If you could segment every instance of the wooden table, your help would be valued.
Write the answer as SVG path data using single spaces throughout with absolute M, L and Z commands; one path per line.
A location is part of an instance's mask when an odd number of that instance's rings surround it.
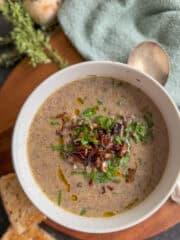
M 18 113 L 25 100 L 35 87 L 53 73 L 58 70 L 56 66 L 52 64 L 44 65 L 40 65 L 36 68 L 32 68 L 28 63 L 28 59 L 24 59 L 11 73 L 0 91 L 0 175 L 3 175 L 13 171 L 11 156 L 11 138 L 14 124 Z M 139 240 L 144 239 L 163 231 L 169 227 L 174 225 L 180 221 L 180 206 L 174 203 L 169 199 L 154 215 L 145 221 L 127 230 L 106 234 L 88 234 L 74 231 L 63 227 L 54 223 L 49 220 L 46 221 L 47 224 L 65 233 L 80 239 L 91 240 L 109 240 L 107 239 L 116 240 Z M 81 57 L 62 32 L 58 32 L 53 36 L 51 41 L 53 45 L 63 57 L 67 59 L 70 65 L 83 61 L 83 58 Z

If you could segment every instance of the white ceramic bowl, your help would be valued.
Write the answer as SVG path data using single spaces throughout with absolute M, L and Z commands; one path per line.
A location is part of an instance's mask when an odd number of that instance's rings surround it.
M 71 66 L 54 74 L 37 87 L 29 97 L 23 106 L 18 116 L 14 131 L 13 138 L 12 149 L 14 166 L 19 180 L 25 192 L 34 205 L 48 217 L 57 223 L 69 228 L 83 232 L 96 233 L 104 233 L 116 231 L 128 228 L 144 220 L 157 211 L 170 195 L 177 179 L 180 168 L 180 149 L 179 145 L 180 141 L 180 118 L 178 110 L 169 95 L 163 87 L 149 76 L 135 70 L 129 66 L 124 64 L 112 62 L 90 61 Z M 41 190 L 33 177 L 29 164 L 27 153 L 27 143 L 28 131 L 31 123 L 36 112 L 49 95 L 62 86 L 67 83 L 86 76 L 88 75 L 95 75 L 111 77 L 126 81 L 139 88 L 149 96 L 159 108 L 164 118 L 168 129 L 170 148 L 167 166 L 163 175 L 159 183 L 152 193 L 141 203 L 133 209 L 124 212 L 118 215 L 108 218 L 90 218 L 78 216 L 64 210 L 53 203 L 47 197 Z

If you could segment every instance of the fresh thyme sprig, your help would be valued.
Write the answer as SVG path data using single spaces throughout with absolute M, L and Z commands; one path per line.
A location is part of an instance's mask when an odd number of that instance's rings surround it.
M 0 6 L 1 11 L 6 20 L 7 20 L 12 24 L 13 28 L 12 33 L 11 31 L 11 36 L 17 49 L 20 54 L 26 55 L 30 58 L 30 62 L 34 68 L 40 63 L 44 63 L 44 64 L 52 62 L 56 63 L 61 69 L 67 66 L 67 62 L 62 58 L 58 54 L 52 47 L 49 42 L 49 37 L 42 30 L 34 28 L 34 22 L 28 14 L 24 9 L 22 5 L 21 1 L 16 1 L 8 0 L 4 4 Z

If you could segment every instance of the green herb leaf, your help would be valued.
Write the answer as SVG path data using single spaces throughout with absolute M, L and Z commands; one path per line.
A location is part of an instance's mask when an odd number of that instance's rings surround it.
M 59 126 L 60 124 L 57 120 L 56 118 L 52 117 L 51 116 L 49 123 L 51 124 L 49 125 L 55 126 Z
M 86 210 L 85 208 L 82 208 L 80 212 L 80 215 L 83 216 L 85 215 L 87 211 Z
M 58 198 L 57 202 L 60 207 L 62 200 L 62 192 L 60 190 L 58 194 Z
M 84 170 L 77 169 L 79 170 L 75 170 L 71 171 L 71 175 L 82 175 L 86 174 L 86 171 Z
M 115 121 L 116 121 L 122 118 L 123 117 L 119 114 L 116 114 L 114 120 Z
M 73 151 L 74 149 L 74 147 L 70 144 L 65 144 L 67 145 L 62 144 L 61 146 L 61 144 L 55 145 L 56 144 L 51 144 L 51 147 L 52 151 L 66 152 L 69 153 Z
M 130 159 L 130 156 L 128 155 L 123 156 L 120 160 L 120 164 L 123 168 L 126 167 Z
M 103 105 L 103 102 L 101 100 L 97 99 L 97 104 L 99 105 Z
M 149 128 L 146 122 L 133 122 L 129 124 L 127 129 L 126 130 L 128 136 L 131 136 L 136 143 L 142 142 L 147 143 L 147 142 L 152 136 L 152 132 L 151 128 Z
M 86 145 L 90 143 L 98 144 L 98 140 L 96 138 L 96 133 L 93 132 L 89 127 L 90 126 L 85 125 L 81 125 L 83 126 L 80 126 L 75 129 L 74 129 L 73 133 L 73 137 L 76 142 L 80 142 L 82 145 Z
M 122 140 L 120 136 L 114 136 L 113 140 L 114 142 L 114 143 L 118 144 L 122 144 L 123 141 Z
M 95 118 L 95 122 L 103 128 L 108 131 L 111 130 L 112 127 L 114 123 L 114 120 L 111 118 L 101 115 L 100 115 Z
M 64 145 L 64 151 L 70 153 L 74 151 L 75 150 L 73 145 L 69 144 L 65 144 L 67 145 Z
M 64 149 L 64 145 L 59 145 L 51 144 L 51 147 L 52 151 L 63 151 Z
M 89 118 L 95 115 L 97 110 L 97 108 L 95 107 L 90 107 L 86 109 L 85 109 L 83 113 L 82 113 L 84 117 Z

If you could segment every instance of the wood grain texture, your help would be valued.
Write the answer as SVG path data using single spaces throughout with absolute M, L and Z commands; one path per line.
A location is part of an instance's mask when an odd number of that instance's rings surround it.
M 32 68 L 28 63 L 28 59 L 24 59 L 11 73 L 0 91 L 0 175 L 3 175 L 13 171 L 13 168 L 11 158 L 11 139 L 13 127 L 18 113 L 25 100 L 35 87 L 53 73 L 58 70 L 56 66 L 52 64 L 44 65 L 40 65 L 36 68 Z M 49 220 L 46 221 L 46 223 L 60 231 L 80 239 L 87 240 L 142 240 L 158 233 L 179 222 L 180 222 L 180 206 L 168 200 L 161 209 L 148 219 L 145 221 L 127 230 L 108 234 L 87 234 L 71 230 L 58 225 Z M 70 65 L 76 63 L 83 61 L 83 59 L 77 52 L 62 32 L 57 32 L 52 38 L 52 44 L 63 57 L 67 59 Z

